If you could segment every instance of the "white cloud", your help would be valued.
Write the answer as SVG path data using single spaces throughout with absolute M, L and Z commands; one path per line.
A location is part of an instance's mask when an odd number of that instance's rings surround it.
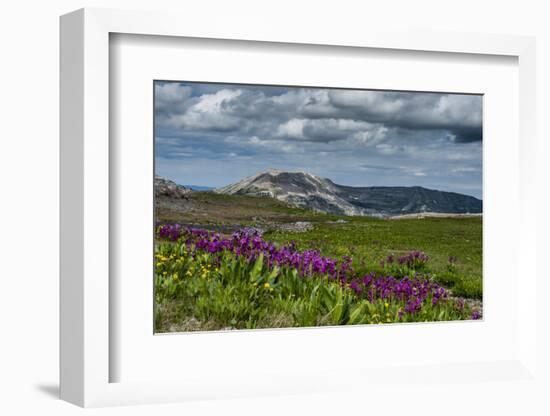
M 180 113 L 185 112 L 188 101 L 191 97 L 192 93 L 192 88 L 188 86 L 184 86 L 177 83 L 164 83 L 155 85 L 155 110 L 158 116 L 160 114 L 173 112 Z
M 461 166 L 463 167 L 459 167 L 451 169 L 451 172 L 454 173 L 464 173 L 479 172 L 481 169 L 477 167 L 465 166 Z
M 267 167 L 309 168 L 315 173 L 336 179 L 345 184 L 419 184 L 436 189 L 443 186 L 450 187 L 460 183 L 464 189 L 481 189 L 481 96 L 346 90 L 203 84 L 161 83 L 156 86 L 156 149 L 159 160 L 174 160 L 179 157 L 204 161 L 209 160 L 225 173 L 222 181 L 239 180 L 236 173 Z
M 383 143 L 376 145 L 376 149 L 382 154 L 389 155 L 397 153 L 400 149 L 399 146 L 394 145 L 386 143 Z
M 281 137 L 285 137 L 295 139 L 304 139 L 303 130 L 305 123 L 305 119 L 299 119 L 293 118 L 278 126 L 276 136 Z
M 206 94 L 196 99 L 194 103 L 188 107 L 183 114 L 175 114 L 168 118 L 167 125 L 177 128 L 183 128 L 193 130 L 203 130 L 228 131 L 238 129 L 244 121 L 240 117 L 231 115 L 226 109 L 225 105 L 238 97 L 242 94 L 242 90 L 221 90 L 213 94 Z

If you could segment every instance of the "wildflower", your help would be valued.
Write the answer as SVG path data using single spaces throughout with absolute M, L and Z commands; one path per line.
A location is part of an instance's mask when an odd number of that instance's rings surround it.
M 403 309 L 400 308 L 397 315 L 398 317 L 398 319 L 401 319 L 402 318 L 404 313 Z
M 384 314 L 389 311 L 390 303 L 395 301 L 406 305 L 397 311 L 395 318 L 401 319 L 405 313 L 413 314 L 419 312 L 425 303 L 435 305 L 449 300 L 447 291 L 436 283 L 415 273 L 410 277 L 406 276 L 400 279 L 390 275 L 377 276 L 374 272 L 360 277 L 354 270 L 351 257 L 345 256 L 338 259 L 322 256 L 318 249 L 299 251 L 295 241 L 279 246 L 272 242 L 263 240 L 261 234 L 255 230 L 241 230 L 234 233 L 229 237 L 203 230 L 190 228 L 175 224 L 165 224 L 157 226 L 158 237 L 179 242 L 177 252 L 171 254 L 168 249 L 165 254 L 157 253 L 155 257 L 157 267 L 164 266 L 163 261 L 175 259 L 177 265 L 180 261 L 190 266 L 185 273 L 186 277 L 199 276 L 206 278 L 220 271 L 221 257 L 226 252 L 249 264 L 253 263 L 262 255 L 266 269 L 271 271 L 277 268 L 289 268 L 297 276 L 304 278 L 320 277 L 328 279 L 352 290 L 357 297 L 364 298 L 372 303 L 383 302 Z M 390 255 L 383 260 L 384 265 L 393 267 L 398 263 L 407 268 L 406 272 L 422 270 L 429 258 L 418 250 L 401 257 Z M 270 284 L 266 282 L 263 289 L 273 290 Z M 374 316 L 370 319 L 381 321 L 380 317 Z M 259 283 L 252 283 L 256 288 Z
M 354 280 L 347 286 L 350 287 L 353 291 L 354 289 L 355 293 L 359 295 L 362 291 L 363 289 L 359 284 L 359 282 L 355 280 Z
M 479 320 L 482 316 L 480 311 L 478 310 L 474 310 L 471 315 L 471 319 L 474 320 Z
M 407 313 L 414 313 L 419 311 L 421 307 L 422 302 L 420 298 L 415 298 L 413 297 L 408 301 L 406 305 L 405 310 Z

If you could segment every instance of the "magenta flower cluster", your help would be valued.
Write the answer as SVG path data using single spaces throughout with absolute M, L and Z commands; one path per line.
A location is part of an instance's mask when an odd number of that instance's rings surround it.
M 302 277 L 321 276 L 327 275 L 330 279 L 340 281 L 342 285 L 348 285 L 355 293 L 359 297 L 365 298 L 372 302 L 378 299 L 390 301 L 400 301 L 405 303 L 404 312 L 413 314 L 421 310 L 423 302 L 429 302 L 433 305 L 448 297 L 448 292 L 436 283 L 419 275 L 398 279 L 392 276 L 376 276 L 373 272 L 362 276 L 356 275 L 352 265 L 352 257 L 345 256 L 340 260 L 333 259 L 322 255 L 316 250 L 298 251 L 294 242 L 278 247 L 273 242 L 265 241 L 257 230 L 249 228 L 242 229 L 232 234 L 230 238 L 224 237 L 217 233 L 210 233 L 205 230 L 182 227 L 177 224 L 165 224 L 157 227 L 159 237 L 174 241 L 184 239 L 186 246 L 191 250 L 214 253 L 230 252 L 239 257 L 243 257 L 250 261 L 254 261 L 261 253 L 269 269 L 275 266 L 294 268 Z M 414 261 L 427 261 L 427 256 L 420 252 L 412 252 L 396 260 L 401 264 L 407 264 Z
M 410 269 L 415 270 L 420 269 L 425 266 L 428 261 L 428 256 L 424 253 L 420 251 L 412 251 L 405 255 L 396 257 L 392 255 L 387 256 L 386 260 L 381 262 L 382 268 L 386 265 L 392 265 L 397 264 L 400 266 L 405 266 Z
M 157 226 L 158 234 L 160 238 L 169 239 L 173 241 L 177 241 L 180 238 L 184 231 L 183 227 L 179 224 L 166 224 Z
M 327 275 L 332 279 L 338 279 L 345 282 L 353 275 L 352 258 L 344 257 L 341 262 L 322 255 L 316 250 L 298 251 L 295 242 L 278 247 L 272 242 L 264 240 L 258 231 L 250 228 L 237 231 L 229 238 L 225 238 L 217 233 L 210 233 L 204 230 L 186 228 L 180 229 L 180 234 L 185 240 L 186 245 L 195 249 L 208 252 L 212 254 L 227 251 L 231 252 L 238 257 L 244 257 L 250 261 L 254 261 L 261 253 L 269 269 L 275 266 L 284 267 L 286 266 L 297 270 L 300 276 L 305 277 L 316 275 Z M 166 227 L 173 230 L 172 224 Z
M 482 318 L 482 315 L 480 311 L 478 310 L 474 310 L 471 315 L 471 319 L 474 320 L 478 320 Z
M 448 292 L 442 287 L 436 283 L 425 278 L 417 276 L 411 278 L 407 276 L 402 279 L 397 279 L 392 276 L 376 276 L 373 272 L 360 278 L 356 278 L 351 281 L 350 286 L 356 293 L 357 295 L 366 297 L 371 302 L 376 299 L 393 300 L 402 301 L 406 303 L 405 311 L 409 313 L 418 312 L 425 301 L 429 301 L 435 306 L 442 299 L 448 298 Z

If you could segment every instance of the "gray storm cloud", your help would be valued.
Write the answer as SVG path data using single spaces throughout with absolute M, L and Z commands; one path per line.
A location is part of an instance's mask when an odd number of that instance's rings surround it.
M 244 176 L 272 167 L 306 170 L 348 185 L 417 185 L 481 196 L 482 100 L 481 95 L 353 90 L 166 82 L 156 82 L 155 87 L 155 142 L 157 172 L 183 183 L 219 186 L 239 180 Z

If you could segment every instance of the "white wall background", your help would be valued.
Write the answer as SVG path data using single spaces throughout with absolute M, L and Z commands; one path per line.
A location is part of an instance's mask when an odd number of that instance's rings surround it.
M 548 163 L 550 130 L 546 122 L 550 109 L 550 27 L 546 1 L 467 0 L 453 1 L 430 0 L 362 1 L 257 1 L 235 0 L 230 1 L 106 0 L 71 1 L 67 0 L 22 0 L 3 3 L 0 9 L 0 84 L 0 176 L 1 180 L 0 229 L 0 317 L 1 321 L 0 362 L 0 414 L 78 414 L 81 409 L 57 400 L 58 368 L 58 63 L 58 15 L 83 7 L 104 7 L 173 10 L 187 13 L 189 19 L 202 19 L 206 25 L 214 14 L 231 20 L 237 15 L 257 16 L 268 15 L 282 26 L 298 25 L 307 31 L 308 25 L 323 25 L 329 33 L 344 25 L 365 26 L 379 24 L 448 30 L 536 35 L 538 44 L 538 105 L 540 217 L 539 232 L 539 261 L 542 268 L 547 245 L 544 236 L 550 235 L 545 208 L 548 204 Z M 367 413 L 378 405 L 392 415 L 393 402 L 383 404 L 366 393 L 363 397 L 350 397 L 342 393 L 320 396 L 267 398 L 168 405 L 92 410 L 101 415 L 149 414 L 153 412 L 164 414 L 321 414 Z M 457 386 L 457 398 L 442 407 L 432 407 L 433 398 L 429 392 L 414 395 L 410 405 L 425 414 L 548 414 L 550 405 L 540 405 L 520 394 L 506 394 L 511 388 L 502 384 L 502 400 L 488 402 L 484 396 L 464 386 Z M 539 318 L 548 324 L 548 309 L 541 304 Z M 548 333 L 544 337 L 548 348 Z

